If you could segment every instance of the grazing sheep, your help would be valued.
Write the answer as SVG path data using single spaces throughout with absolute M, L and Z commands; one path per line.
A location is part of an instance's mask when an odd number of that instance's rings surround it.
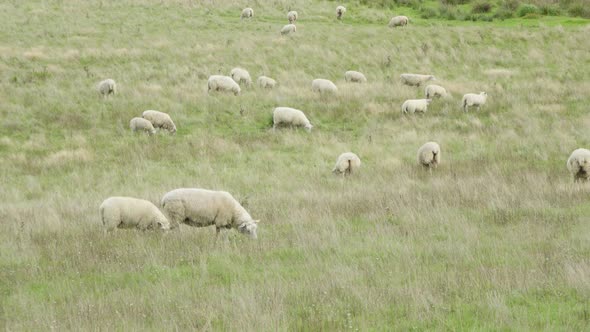
M 155 134 L 156 132 L 155 128 L 154 127 L 151 122 L 143 118 L 135 117 L 130 121 L 130 127 L 133 132 L 139 131 L 143 131 L 147 132 L 151 135 Z
M 103 201 L 99 208 L 99 212 L 101 220 L 107 231 L 111 231 L 117 228 L 137 228 L 141 230 L 152 229 L 158 229 L 167 230 L 171 228 L 168 220 L 160 210 L 152 203 L 146 200 L 129 197 L 110 197 Z
M 412 113 L 418 112 L 425 113 L 427 110 L 428 105 L 430 104 L 432 100 L 430 99 L 409 99 L 411 100 L 406 100 L 403 104 L 401 108 L 402 113 L 406 114 L 408 113 Z
M 161 128 L 170 132 L 171 133 L 176 133 L 177 130 L 175 125 L 171 118 L 167 113 L 161 112 L 154 110 L 147 110 L 143 112 L 142 117 L 147 120 L 151 122 L 154 128 Z
M 363 83 L 367 81 L 365 75 L 357 71 L 346 71 L 345 74 L 345 81 L 350 82 L 354 82 Z
M 260 88 L 274 88 L 277 84 L 277 83 L 274 79 L 264 76 L 260 76 L 257 81 Z
M 431 80 L 436 80 L 436 78 L 432 75 L 412 74 L 404 73 L 406 74 L 401 74 L 400 76 L 402 83 L 411 86 L 419 86 L 424 83 Z
M 273 111 L 273 132 L 281 124 L 296 126 L 303 126 L 309 133 L 313 127 L 310 122 L 302 111 L 295 109 L 287 107 L 276 107 Z
M 337 18 L 338 20 L 342 19 L 342 17 L 346 11 L 346 8 L 343 6 L 338 6 L 336 9 Z
M 254 12 L 252 8 L 244 8 L 241 13 L 241 19 L 248 18 L 252 18 L 254 14 Z
M 287 17 L 289 21 L 290 24 L 294 24 L 296 21 L 298 17 L 298 13 L 295 11 L 289 11 Z
M 283 35 L 288 35 L 296 32 L 296 26 L 293 24 L 288 24 L 283 27 L 280 32 L 282 36 Z
M 218 235 L 221 229 L 228 229 L 235 228 L 241 233 L 249 235 L 253 239 L 257 239 L 257 226 L 258 220 L 253 220 L 247 211 L 228 192 L 191 188 L 182 188 L 168 192 L 162 199 L 162 206 L 164 211 L 169 218 L 171 227 L 175 228 L 181 223 L 196 227 L 203 227 L 215 225 L 217 234 Z
M 104 95 L 102 96 L 107 96 L 111 94 L 116 94 L 116 82 L 112 79 L 107 79 L 98 83 L 97 88 L 100 94 Z
M 249 72 L 246 70 L 238 67 L 231 69 L 230 75 L 235 82 L 239 84 L 246 84 L 244 85 L 249 86 L 253 83 L 252 82 Z
M 479 94 L 469 93 L 464 95 L 462 99 L 462 105 L 464 112 L 467 112 L 469 107 L 474 106 L 479 110 L 481 106 L 485 104 L 487 99 L 487 93 L 485 92 L 480 92 Z
M 211 90 L 216 91 L 232 92 L 236 95 L 239 95 L 241 90 L 240 86 L 229 76 L 215 75 L 211 75 L 208 80 L 208 94 Z
M 440 162 L 440 146 L 435 142 L 428 142 L 419 148 L 417 156 L 417 160 L 419 164 L 425 167 L 432 168 L 436 168 Z
M 315 92 L 319 92 L 320 94 L 327 93 L 336 93 L 338 90 L 336 86 L 332 81 L 325 79 L 314 79 L 312 82 L 312 91 Z
M 574 178 L 574 182 L 582 181 L 586 181 L 590 180 L 590 150 L 580 148 L 573 151 L 567 161 L 567 167 L 570 172 Z
M 349 175 L 356 171 L 360 168 L 361 164 L 360 158 L 355 154 L 351 152 L 347 152 L 341 154 L 338 158 L 334 167 L 332 171 L 334 174 L 338 174 Z
M 431 99 L 438 96 L 439 97 L 445 97 L 448 95 L 446 90 L 444 87 L 437 85 L 427 85 L 425 89 L 425 93 L 426 99 Z
M 405 16 L 396 16 L 392 18 L 391 19 L 388 24 L 388 27 L 394 28 L 398 26 L 404 26 L 408 24 L 409 20 L 409 18 Z

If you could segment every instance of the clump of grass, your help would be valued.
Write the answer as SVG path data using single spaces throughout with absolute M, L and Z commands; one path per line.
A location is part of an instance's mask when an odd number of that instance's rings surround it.
M 471 12 L 475 14 L 477 14 L 488 13 L 492 11 L 493 6 L 491 2 L 487 1 L 479 1 L 473 4 Z
M 523 17 L 530 14 L 534 14 L 539 15 L 540 11 L 538 7 L 532 4 L 523 4 L 518 7 L 517 12 L 517 16 L 519 17 Z

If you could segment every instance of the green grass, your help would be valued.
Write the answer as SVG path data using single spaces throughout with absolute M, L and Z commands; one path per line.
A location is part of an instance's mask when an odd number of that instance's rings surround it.
M 7 330 L 349 330 L 586 330 L 590 328 L 590 238 L 588 184 L 574 184 L 564 164 L 573 149 L 590 146 L 588 108 L 590 67 L 589 20 L 557 16 L 487 22 L 424 20 L 413 10 L 383 9 L 350 4 L 342 23 L 334 19 L 336 3 L 301 0 L 254 5 L 255 19 L 241 22 L 238 15 L 246 2 L 171 1 L 12 1 L 0 2 L 0 198 L 0 326 Z M 230 191 L 260 223 L 257 242 L 231 231 L 228 241 L 215 241 L 215 230 L 186 227 L 167 233 L 121 230 L 105 236 L 97 208 L 109 196 L 135 196 L 158 204 L 163 194 L 178 187 L 199 187 Z M 236 65 L 248 69 L 255 80 L 260 74 L 275 78 L 281 86 L 274 90 L 243 88 L 241 96 L 206 94 L 207 76 L 230 71 Z M 423 89 L 402 86 L 398 76 L 405 72 L 433 73 L 453 97 L 434 101 L 425 115 L 401 116 L 403 100 L 423 97 Z M 128 121 L 149 108 L 170 113 L 178 128 L 177 135 L 136 135 L 128 130 Z M 271 112 L 276 105 L 302 109 L 315 127 L 311 134 L 295 129 L 271 130 Z M 416 165 L 416 149 L 430 139 L 442 145 L 442 165 L 431 174 Z M 358 154 L 363 163 L 360 173 L 343 180 L 330 172 L 339 154 L 348 150 Z M 459 108 L 462 94 L 486 90 L 489 102 L 478 112 L 463 113 Z M 331 78 L 340 89 L 337 96 L 321 97 L 310 92 L 312 78 Z M 299 11 L 298 32 L 289 38 L 279 36 L 289 8 Z M 116 79 L 120 93 L 107 99 L 98 96 L 94 85 L 104 78 Z M 347 84 L 342 76 L 346 70 L 359 70 L 369 78 L 366 85 Z M 396 29 L 386 28 L 390 16 L 410 14 L 410 26 Z

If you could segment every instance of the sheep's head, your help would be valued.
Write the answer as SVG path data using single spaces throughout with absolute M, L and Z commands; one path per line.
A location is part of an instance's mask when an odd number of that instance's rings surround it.
M 485 92 L 480 92 L 480 95 L 485 96 L 487 97 L 487 93 Z
M 306 131 L 311 132 L 311 131 L 313 127 L 313 125 L 309 124 L 304 127 Z
M 257 239 L 257 225 L 259 221 L 260 220 L 250 220 L 250 221 L 242 223 L 242 224 L 238 226 L 238 231 L 241 233 L 248 235 L 253 239 Z
M 429 80 L 436 81 L 436 80 L 435 76 L 431 75 L 429 76 Z
M 171 229 L 170 224 L 167 219 L 163 218 L 165 219 L 159 219 L 157 222 L 158 226 L 160 230 L 169 230 Z
M 432 99 L 426 99 L 427 106 L 428 105 L 432 102 Z

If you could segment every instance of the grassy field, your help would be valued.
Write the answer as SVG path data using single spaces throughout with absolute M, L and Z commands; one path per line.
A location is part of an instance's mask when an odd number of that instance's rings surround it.
M 96 0 L 29 1 L 7 0 L 0 3 L 0 241 L 0 327 L 4 330 L 230 330 L 235 331 L 432 330 L 590 330 L 590 184 L 574 184 L 564 162 L 576 147 L 590 147 L 590 49 L 588 20 L 561 17 L 482 23 L 414 19 L 406 29 L 388 29 L 385 24 L 397 11 L 349 5 L 343 23 L 334 18 L 336 3 L 305 0 L 246 1 Z M 163 194 L 178 187 L 198 187 L 230 191 L 260 223 L 256 242 L 232 231 L 227 241 L 215 243 L 215 229 L 185 227 L 166 233 L 123 230 L 104 235 L 97 208 L 108 196 L 135 196 L 158 204 Z M 423 96 L 423 89 L 402 86 L 398 77 L 403 72 L 433 73 L 453 97 L 434 101 L 424 116 L 401 116 L 402 101 Z M 248 69 L 254 78 L 266 74 L 281 83 L 278 89 L 244 88 L 240 96 L 207 93 L 207 76 L 228 73 L 236 65 Z M 179 129 L 176 135 L 135 135 L 127 128 L 130 119 L 150 108 L 170 113 Z M 312 133 L 294 129 L 271 131 L 271 110 L 278 105 L 303 109 L 314 126 Z M 442 164 L 431 175 L 416 164 L 416 149 L 431 139 L 442 145 Z M 361 172 L 345 180 L 330 173 L 338 154 L 348 151 L 358 153 L 363 163 Z M 478 112 L 462 113 L 459 102 L 463 93 L 487 91 L 488 103 Z M 312 78 L 331 78 L 339 86 L 339 95 L 319 97 L 311 92 Z M 289 8 L 299 11 L 298 32 L 290 38 L 279 36 Z M 102 99 L 94 89 L 97 82 L 108 77 L 118 81 L 119 94 Z M 361 70 L 369 79 L 366 85 L 347 84 L 342 76 L 346 70 Z M 254 20 L 240 21 L 239 12 L 248 4 L 256 10 Z

